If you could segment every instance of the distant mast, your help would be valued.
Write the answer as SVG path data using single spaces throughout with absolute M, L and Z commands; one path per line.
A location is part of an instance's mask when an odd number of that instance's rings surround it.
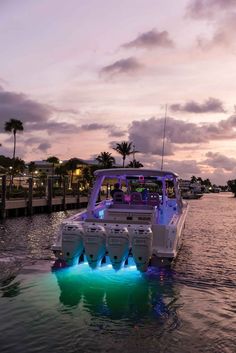
M 133 164 L 135 161 L 135 144 L 133 144 L 133 152 L 132 150 L 133 158 Z
M 166 103 L 165 110 L 164 126 L 163 133 L 163 137 L 162 152 L 162 157 L 161 166 L 161 170 L 163 170 L 164 155 L 165 149 L 165 139 L 166 127 L 167 111 L 167 105 Z

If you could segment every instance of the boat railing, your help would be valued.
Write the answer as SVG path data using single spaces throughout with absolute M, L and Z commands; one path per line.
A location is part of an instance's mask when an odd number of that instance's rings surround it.
M 142 209 L 147 210 L 152 210 L 156 207 L 151 205 L 145 204 L 132 204 L 128 203 L 126 204 L 111 204 L 109 207 L 109 209 L 119 209 L 138 210 Z

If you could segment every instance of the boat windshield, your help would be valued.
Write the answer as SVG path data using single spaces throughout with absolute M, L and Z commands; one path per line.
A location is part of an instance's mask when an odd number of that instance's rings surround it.
M 132 201 L 132 199 L 140 200 L 140 202 L 149 200 L 150 198 L 154 198 L 158 196 L 159 200 L 162 201 L 164 193 L 168 198 L 175 198 L 176 194 L 173 180 L 167 180 L 169 179 L 162 180 L 155 177 L 145 177 L 145 178 L 138 176 L 126 176 L 126 178 L 104 178 L 100 191 L 101 195 L 107 199 L 114 199 L 114 195 L 117 193 L 123 193 L 124 197 L 122 199 L 126 203 Z

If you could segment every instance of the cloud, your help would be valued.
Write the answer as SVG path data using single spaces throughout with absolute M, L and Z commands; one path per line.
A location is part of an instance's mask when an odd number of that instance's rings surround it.
M 65 135 L 69 133 L 74 134 L 77 132 L 81 131 L 80 130 L 78 125 L 64 122 L 56 122 L 55 120 L 51 119 L 47 121 L 45 125 L 43 124 L 36 124 L 32 126 L 33 131 L 36 130 L 47 130 L 47 131 L 49 135 L 56 134 Z
M 201 36 L 198 40 L 198 46 L 203 49 L 211 49 L 217 47 L 229 47 L 233 45 L 233 47 L 235 42 L 235 38 L 234 34 L 236 30 L 236 13 L 231 13 L 227 15 L 222 19 L 216 21 L 215 29 L 213 34 L 211 38 L 209 39 L 202 37 Z
M 180 161 L 170 160 L 165 160 L 164 163 L 164 169 L 168 170 L 172 170 L 174 171 L 182 178 L 190 179 L 192 175 L 198 175 L 202 173 L 201 169 L 196 160 L 184 160 Z
M 219 99 L 213 98 L 210 97 L 201 104 L 194 101 L 190 101 L 182 105 L 178 103 L 176 104 L 172 104 L 170 107 L 172 111 L 177 112 L 199 113 L 211 113 L 209 112 L 225 113 L 224 106 L 223 108 L 223 103 Z
M 0 77 L 0 83 L 6 85 L 8 85 L 8 82 L 4 79 Z M 0 91 L 2 89 L 1 85 L 0 87 Z
M 111 125 L 105 124 L 91 123 L 89 124 L 85 124 L 81 125 L 81 129 L 85 131 L 91 131 L 96 130 L 107 129 L 111 127 Z
M 137 38 L 132 41 L 129 42 L 122 45 L 123 48 L 143 48 L 147 49 L 159 47 L 173 47 L 174 45 L 173 41 L 169 38 L 169 33 L 166 31 L 162 31 L 160 32 L 154 29 L 153 30 L 140 34 Z
M 24 125 L 25 130 L 30 131 L 46 131 L 51 134 L 54 133 L 58 133 L 63 134 L 69 132 L 74 132 L 79 131 L 78 126 L 73 124 L 62 122 L 56 122 L 54 115 L 60 111 L 62 111 L 50 106 L 46 104 L 40 103 L 29 98 L 25 95 L 21 93 L 9 92 L 0 87 L 0 127 L 3 132 L 5 122 L 11 119 L 18 119 L 22 121 Z
M 236 169 L 236 159 L 234 158 L 230 158 L 221 154 L 217 152 L 215 153 L 211 152 L 207 152 L 206 155 L 207 159 L 202 162 L 203 163 L 207 165 L 211 166 L 214 168 L 221 168 L 226 170 L 227 171 L 232 171 L 235 167 Z
M 114 137 L 121 137 L 125 136 L 126 132 L 125 130 L 122 130 L 118 128 L 113 126 L 113 127 L 110 128 L 109 132 L 109 136 Z
M 187 6 L 186 15 L 190 17 L 199 19 L 200 18 L 211 18 L 215 15 L 219 13 L 221 14 L 230 10 L 232 10 L 236 8 L 236 1 L 234 0 L 197 0 L 193 1 L 191 0 Z
M 33 122 L 39 122 L 47 120 L 52 112 L 52 109 L 48 106 L 37 102 L 30 99 L 25 95 L 21 93 L 10 92 L 6 91 L 0 86 L 0 122 L 4 122 L 12 118 L 21 120 L 23 123 L 35 121 Z
M 158 119 L 154 117 L 146 120 L 137 121 L 133 121 L 130 126 L 128 131 L 129 133 L 129 140 L 134 142 L 137 149 L 145 153 L 150 153 L 158 155 L 162 155 L 162 144 L 164 124 L 164 119 L 162 118 Z M 165 151 L 165 155 L 174 155 L 174 144 L 179 144 L 190 143 L 188 144 L 205 142 L 207 139 L 206 135 L 202 131 L 200 127 L 193 123 L 189 123 L 179 120 L 168 117 L 166 123 L 166 134 Z
M 222 185 L 226 184 L 227 180 L 235 178 L 236 166 L 236 159 L 224 156 L 219 153 L 213 153 L 209 152 L 205 155 L 209 157 L 203 161 L 197 161 L 192 159 L 176 160 L 170 158 L 165 156 L 164 160 L 163 169 L 173 171 L 177 173 L 180 178 L 190 180 L 193 175 L 202 177 L 202 179 L 208 178 L 214 183 Z M 139 154 L 137 158 L 147 168 L 160 169 L 161 165 L 161 158 L 148 153 L 149 154 Z M 209 166 L 211 167 L 209 170 Z
M 174 151 L 178 149 L 176 145 L 186 145 L 186 149 L 194 144 L 200 144 L 215 140 L 236 139 L 236 115 L 233 115 L 227 119 L 223 120 L 218 123 L 209 123 L 199 124 L 191 123 L 169 117 L 166 120 L 166 124 L 165 155 L 169 156 L 174 154 Z M 129 137 L 129 141 L 133 141 L 137 149 L 143 153 L 149 153 L 155 155 L 162 155 L 162 144 L 164 124 L 164 118 L 159 118 L 151 117 L 153 118 L 139 121 L 133 121 L 129 127 L 128 131 Z
M 218 47 L 222 48 L 223 47 L 227 48 L 233 45 L 233 47 L 235 42 L 236 20 L 236 0 L 194 0 L 196 1 L 191 1 L 187 7 L 186 16 L 199 20 L 206 20 L 212 24 L 213 28 L 213 33 L 210 38 L 205 37 L 201 36 L 197 39 L 197 43 L 198 47 L 203 49 L 203 50 L 216 48 Z
M 185 160 L 181 161 L 169 160 L 165 160 L 164 169 L 173 170 L 177 172 L 181 178 L 186 179 L 190 179 L 192 175 L 199 176 L 203 179 L 209 178 L 212 183 L 216 183 L 218 185 L 225 185 L 228 180 L 235 178 L 236 166 L 236 159 L 227 157 L 219 153 L 209 152 L 205 155 L 209 157 L 205 161 L 198 162 L 194 160 Z
M 81 130 L 86 131 L 102 130 L 107 130 L 110 137 L 121 137 L 125 135 L 126 131 L 120 129 L 120 128 L 110 124 L 105 124 L 91 123 L 89 124 L 84 124 L 80 126 Z
M 101 72 L 102 75 L 115 76 L 123 74 L 133 74 L 138 72 L 142 69 L 143 65 L 135 58 L 134 57 L 130 57 L 128 58 L 119 60 L 110 65 L 103 67 L 100 72 Z
M 42 143 L 38 145 L 38 149 L 43 152 L 47 152 L 48 149 L 52 147 L 50 143 L 44 142 L 46 143 Z
M 44 144 L 48 142 L 45 138 L 40 137 L 36 136 L 31 136 L 33 137 L 25 138 L 24 140 L 24 144 L 28 146 L 32 146 L 36 144 Z
M 150 118 L 149 120 L 133 121 L 131 124 L 128 131 L 129 135 L 129 141 L 133 141 L 135 145 L 137 150 L 141 151 L 143 153 L 150 153 L 156 155 L 162 155 L 162 142 L 163 128 L 164 124 L 163 119 Z M 167 141 L 165 151 L 165 155 L 172 155 L 173 153 L 171 140 L 169 135 L 167 133 Z

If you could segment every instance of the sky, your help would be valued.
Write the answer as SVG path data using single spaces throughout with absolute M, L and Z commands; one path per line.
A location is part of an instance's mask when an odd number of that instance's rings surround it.
M 39 0 L 0 0 L 0 144 L 0 154 L 11 157 L 13 150 L 13 136 L 4 131 L 5 122 L 11 119 L 20 119 L 24 125 L 24 132 L 17 134 L 17 156 L 28 162 L 56 156 L 63 161 L 72 158 L 93 159 L 102 152 L 110 152 L 115 157 L 117 164 L 121 163 L 120 157 L 112 148 L 123 141 L 132 141 L 137 151 L 135 158 L 148 168 L 160 169 L 161 163 L 165 112 L 167 107 L 164 158 L 163 169 L 176 171 L 182 179 L 188 179 L 193 175 L 211 179 L 214 184 L 225 184 L 228 180 L 236 178 L 236 71 L 235 67 L 236 51 L 235 33 L 236 29 L 236 0 Z

